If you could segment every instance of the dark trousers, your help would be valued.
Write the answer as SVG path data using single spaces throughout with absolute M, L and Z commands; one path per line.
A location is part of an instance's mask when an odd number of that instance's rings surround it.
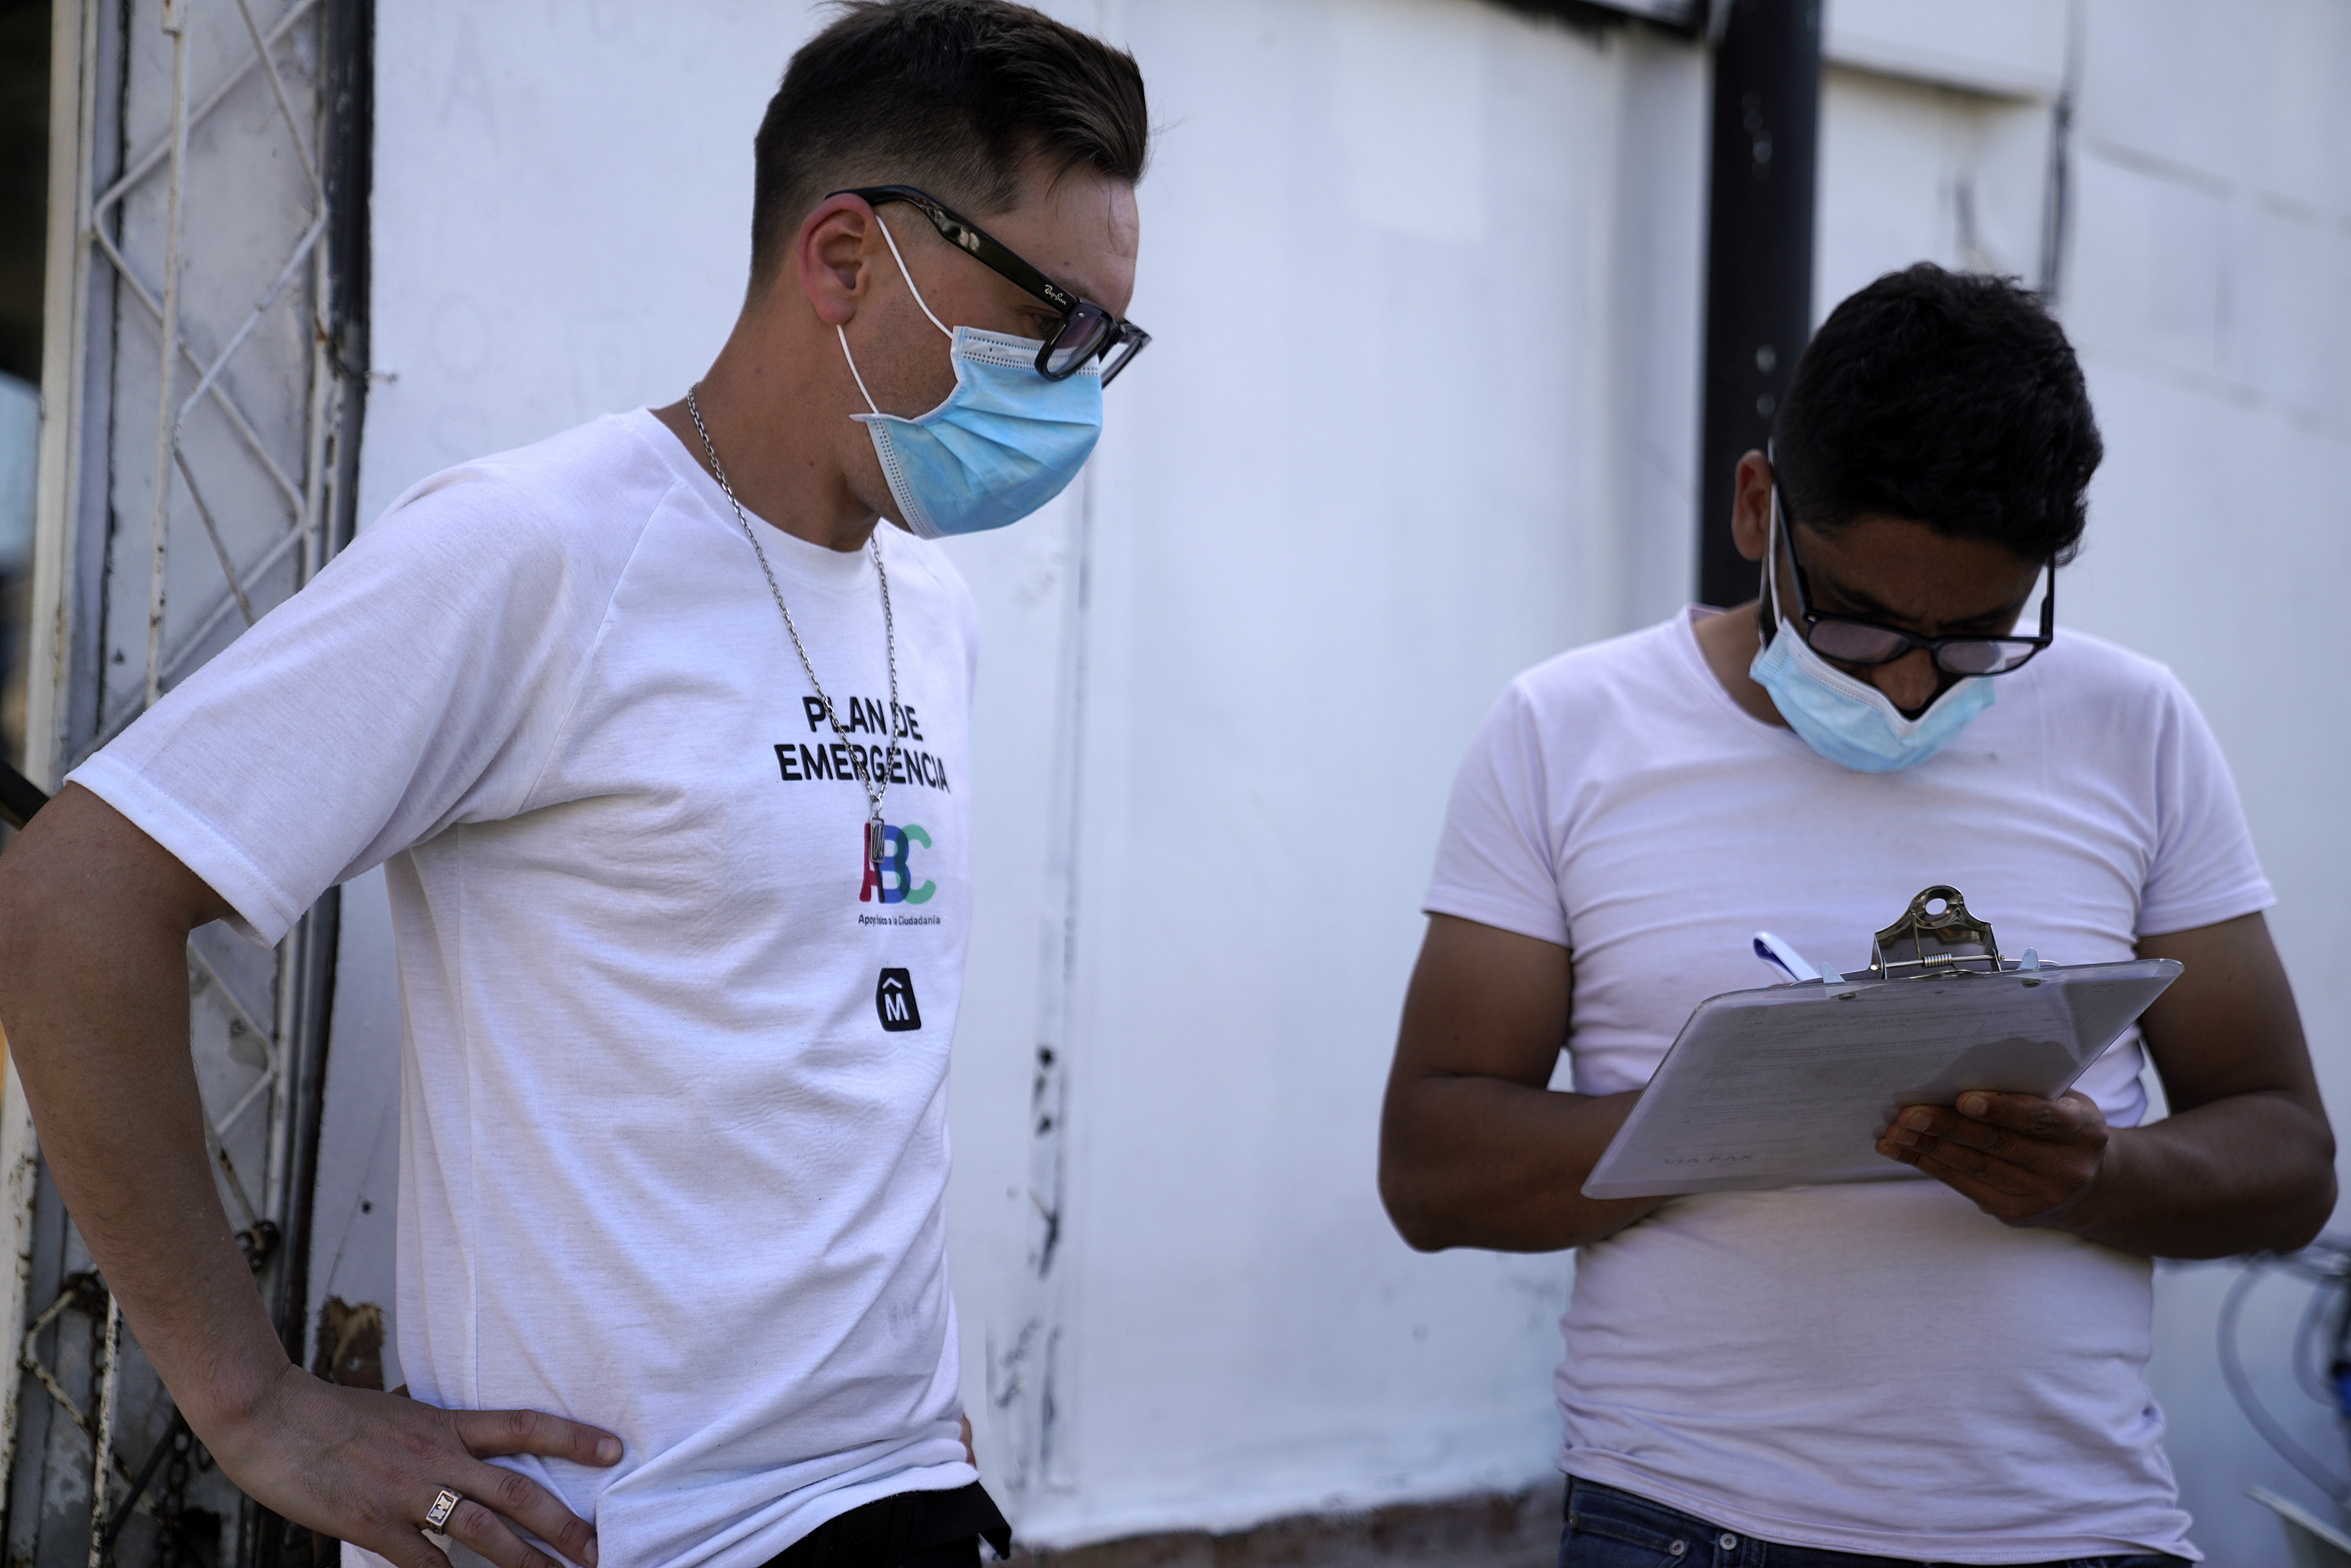
M 1560 1568 L 1920 1568 L 1916 1562 L 1761 1542 L 1618 1490 L 1571 1477 L 1567 1492 Z M 2074 1559 L 2019 1568 L 2189 1568 L 2184 1560 L 2160 1554 L 2126 1554 Z
M 976 1483 L 952 1491 L 913 1491 L 876 1500 L 831 1520 L 770 1560 L 763 1568 L 977 1568 L 980 1541 L 987 1540 L 999 1558 L 1009 1557 L 1010 1528 L 982 1486 Z

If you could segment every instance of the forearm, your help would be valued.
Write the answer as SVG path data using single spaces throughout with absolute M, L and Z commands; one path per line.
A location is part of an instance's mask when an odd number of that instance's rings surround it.
M 0 1013 L 49 1166 L 68 1210 L 138 1340 L 201 1436 L 257 1397 L 288 1364 L 221 1207 L 202 1132 L 200 1102 L 189 1046 L 185 938 L 190 912 L 142 901 L 99 853 L 77 858 L 70 836 L 44 857 L 29 831 L 0 869 Z
M 1468 1246 L 1507 1251 L 1547 1251 L 1583 1245 L 1614 1234 L 1662 1205 L 1664 1198 L 1597 1200 L 1585 1197 L 1580 1188 L 1638 1095 L 1593 1096 L 1554 1092 L 1489 1077 L 1434 1074 L 1393 1087 L 1383 1133 L 1380 1189 L 1389 1215 L 1406 1241 L 1420 1250 Z
M 30 1008 L 10 1035 L 48 1166 L 80 1234 L 142 1349 L 199 1435 L 214 1440 L 222 1423 L 237 1419 L 289 1364 L 218 1198 L 199 1125 L 195 1081 L 186 1054 L 183 983 L 177 1062 L 91 1040 L 63 1038 L 44 1024 L 41 1008 Z
M 2218 1100 L 2139 1128 L 2114 1129 L 2092 1186 L 2050 1223 L 2110 1247 L 2149 1257 L 2210 1258 L 2302 1247 L 2315 1236 L 2332 1212 L 2335 1196 L 2333 1140 L 2325 1119 L 2289 1092 L 2252 1092 Z

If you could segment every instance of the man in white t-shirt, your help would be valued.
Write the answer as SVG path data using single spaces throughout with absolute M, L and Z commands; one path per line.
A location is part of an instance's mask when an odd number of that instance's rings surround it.
M 76 771 L 0 864 L 0 1006 L 52 1171 L 129 1323 L 197 1435 L 240 1488 L 277 1513 L 407 1568 L 474 1561 L 614 1568 L 975 1563 L 979 1536 L 1006 1539 L 968 1451 L 944 1246 L 945 1075 L 971 918 L 968 716 L 977 632 L 971 596 L 930 538 L 1010 524 L 1061 491 L 1095 444 L 1105 384 L 1147 339 L 1122 318 L 1133 287 L 1148 115 L 1133 58 L 1008 0 L 855 0 L 793 59 L 758 135 L 751 287 L 736 329 L 705 378 L 674 406 L 618 415 L 422 481 L 315 580 Z M 413 1398 L 329 1386 L 287 1362 L 214 1195 L 187 1044 L 185 934 L 212 919 L 271 942 L 328 887 L 380 863 L 388 868 L 406 1013 L 396 1331 Z
M 1381 1184 L 1390 1215 L 1416 1248 L 1580 1249 L 1557 1387 L 1569 1483 L 1562 1567 L 1823 1568 L 1893 1563 L 2151 1563 L 2194 1558 L 2147 1385 L 2151 1257 L 2212 1257 L 2307 1242 L 2333 1207 L 2332 1145 L 2289 988 L 2259 913 L 2272 902 L 2220 754 L 2191 701 L 2163 665 L 2053 623 L 2046 598 L 2077 544 L 2100 443 L 2073 351 L 2034 298 L 2009 283 L 1921 267 L 1882 278 L 1838 307 L 1806 351 L 1779 419 L 1774 453 L 1741 458 L 1734 524 L 1741 553 L 1763 565 L 1759 602 L 1703 612 L 1551 660 L 1511 683 L 1462 766 L 1443 836 L 1385 1109 Z M 2007 948 L 2072 964 L 2164 956 L 2185 965 L 2179 981 L 2062 1099 L 1964 1093 L 1956 1108 L 1908 1107 L 1876 1145 L 1893 1180 L 1611 1202 L 1583 1197 L 1581 1186 L 1696 1002 L 1765 982 L 1749 944 L 1765 926 L 1826 967 L 1861 968 L 1869 937 L 1933 884 L 1958 886 Z M 2148 1123 L 2142 1060 L 2160 1076 L 2170 1114 Z M 1573 1091 L 1547 1088 L 1564 1045 Z

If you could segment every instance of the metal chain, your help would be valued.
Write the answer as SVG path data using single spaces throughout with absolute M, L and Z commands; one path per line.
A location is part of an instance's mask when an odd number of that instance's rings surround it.
M 887 740 L 884 763 L 878 770 L 865 764 L 856 770 L 869 799 L 870 813 L 867 840 L 867 859 L 873 863 L 881 861 L 883 828 L 883 803 L 890 780 L 890 765 L 899 752 L 895 732 L 902 717 L 894 649 L 894 622 L 887 576 L 879 542 L 878 533 L 868 543 L 879 580 L 885 622 L 885 642 L 890 680 L 890 712 L 884 725 Z M 688 390 L 686 408 L 705 447 L 714 475 L 752 546 L 800 662 L 837 737 L 846 743 L 850 733 L 838 718 L 832 701 L 820 684 L 769 563 L 743 507 L 732 489 L 697 406 L 698 382 Z

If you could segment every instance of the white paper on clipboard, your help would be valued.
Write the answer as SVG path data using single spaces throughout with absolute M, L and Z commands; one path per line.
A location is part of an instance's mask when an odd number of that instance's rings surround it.
M 1699 1003 L 1583 1187 L 1587 1197 L 1614 1198 L 1859 1181 L 1911 1176 L 1910 1168 L 1876 1154 L 1874 1141 L 1894 1111 L 1909 1104 L 1951 1105 L 1968 1089 L 2055 1096 L 2064 1091 L 2163 991 L 2182 969 L 2175 959 L 2135 959 L 2123 962 L 1826 983 L 1813 981 L 1717 996 Z

